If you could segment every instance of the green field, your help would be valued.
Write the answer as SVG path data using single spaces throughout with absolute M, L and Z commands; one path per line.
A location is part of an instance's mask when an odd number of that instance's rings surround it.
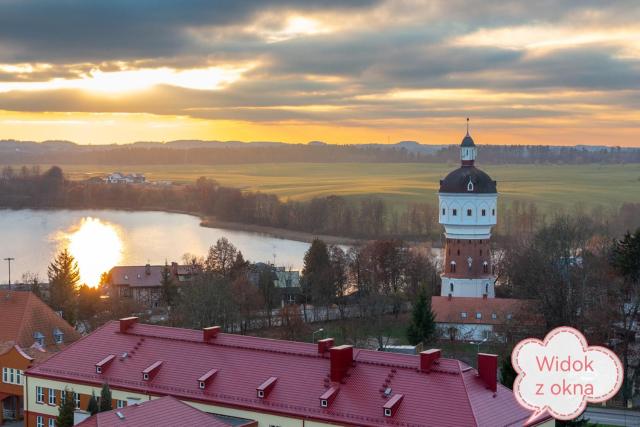
M 435 202 L 439 180 L 458 165 L 454 164 L 341 163 L 269 163 L 263 164 L 206 165 L 126 166 L 66 165 L 62 168 L 69 177 L 77 179 L 106 174 L 115 171 L 144 173 L 148 180 L 169 180 L 175 182 L 192 182 L 200 176 L 212 178 L 225 185 L 277 194 L 284 199 L 306 200 L 317 196 L 338 195 L 354 197 L 376 195 L 396 205 L 401 205 L 407 202 Z M 560 165 L 489 165 L 480 167 L 498 181 L 498 188 L 503 201 L 532 201 L 546 209 L 554 209 L 560 206 L 568 207 L 579 204 L 589 207 L 596 205 L 616 207 L 625 202 L 640 202 L 640 165 L 595 165 L 574 166 Z

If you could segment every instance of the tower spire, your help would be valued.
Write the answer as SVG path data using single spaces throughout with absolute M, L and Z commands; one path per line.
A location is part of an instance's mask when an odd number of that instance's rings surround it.
M 469 136 L 469 117 L 467 117 L 466 120 L 466 126 L 467 130 L 466 135 Z

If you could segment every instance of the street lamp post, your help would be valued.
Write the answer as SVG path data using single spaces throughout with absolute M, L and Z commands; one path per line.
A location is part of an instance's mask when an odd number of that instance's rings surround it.
M 8 262 L 8 281 L 9 289 L 11 289 L 11 262 L 16 259 L 12 257 L 8 257 L 3 259 Z
M 323 333 L 325 329 L 321 328 L 319 329 L 318 330 L 313 332 L 312 335 L 312 342 L 315 342 L 315 335 L 319 333 Z
M 479 353 L 480 345 L 485 343 L 489 339 L 487 338 L 489 337 L 485 338 L 481 341 L 477 342 L 470 342 L 470 344 L 475 345 L 477 345 L 477 353 Z

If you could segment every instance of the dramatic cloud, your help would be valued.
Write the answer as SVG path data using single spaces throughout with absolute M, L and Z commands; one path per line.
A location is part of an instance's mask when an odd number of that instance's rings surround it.
M 117 133 L 103 132 L 93 142 L 128 141 L 153 138 L 157 133 L 132 128 L 148 120 L 156 129 L 163 122 L 184 138 L 231 139 L 265 139 L 277 127 L 290 133 L 276 133 L 280 140 L 299 142 L 316 139 L 339 143 L 351 143 L 407 139 L 441 143 L 455 143 L 465 116 L 470 116 L 486 142 L 549 143 L 638 144 L 628 137 L 640 127 L 640 10 L 634 2 L 566 1 L 520 2 L 455 0 L 317 1 L 272 0 L 250 1 L 144 1 L 0 0 L 0 137 L 34 138 L 52 122 L 50 138 L 76 138 L 90 135 L 98 114 L 103 123 L 123 123 Z

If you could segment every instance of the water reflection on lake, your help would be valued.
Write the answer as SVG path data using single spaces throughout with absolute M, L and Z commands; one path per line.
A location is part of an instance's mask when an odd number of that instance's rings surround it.
M 180 260 L 185 253 L 205 255 L 209 247 L 220 237 L 226 237 L 251 261 L 273 262 L 275 257 L 276 264 L 301 270 L 304 253 L 309 247 L 308 243 L 276 238 L 256 233 L 201 227 L 199 218 L 187 215 L 161 212 L 133 212 L 109 210 L 53 210 L 49 211 L 31 210 L 0 210 L 0 258 L 14 257 L 11 270 L 12 281 L 16 281 L 25 272 L 37 273 L 42 281 L 46 281 L 47 267 L 57 251 L 67 247 L 78 261 L 83 281 L 95 285 L 101 273 L 116 264 L 144 264 L 148 262 L 156 264 Z M 0 283 L 7 283 L 7 265 L 0 267 Z

